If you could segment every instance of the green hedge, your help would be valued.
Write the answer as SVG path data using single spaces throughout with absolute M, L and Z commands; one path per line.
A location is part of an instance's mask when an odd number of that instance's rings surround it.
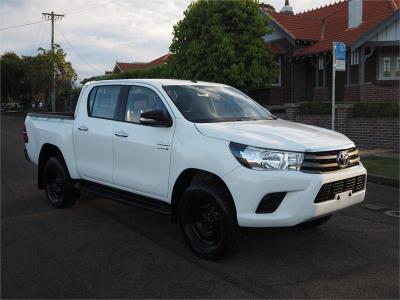
M 147 79 L 151 78 L 155 79 L 166 78 L 172 78 L 169 66 L 166 64 L 162 65 L 151 67 L 145 69 L 135 70 L 125 72 L 117 74 L 106 75 L 93 77 L 86 79 L 81 82 L 83 84 L 89 81 L 107 80 L 118 79 L 135 79 L 140 78 Z
M 300 110 L 300 114 L 303 115 L 327 115 L 331 114 L 331 104 L 327 102 L 304 102 L 306 103 L 301 103 Z
M 366 102 L 364 103 L 358 103 L 354 104 L 353 111 L 353 117 L 368 118 L 399 118 L 399 103 L 395 102 Z
M 147 78 L 152 78 L 156 79 L 165 78 L 170 78 L 171 74 L 170 69 L 167 64 L 163 64 L 165 65 L 162 65 L 151 67 L 145 69 L 135 70 L 125 72 L 118 74 L 114 74 L 106 76 L 105 75 L 103 79 L 126 79 Z
M 270 112 L 274 114 L 282 114 L 286 113 L 286 109 L 284 108 L 273 108 L 269 109 Z

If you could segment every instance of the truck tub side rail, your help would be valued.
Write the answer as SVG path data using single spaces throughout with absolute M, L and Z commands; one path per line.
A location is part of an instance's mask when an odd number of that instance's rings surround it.
M 69 119 L 74 120 L 74 113 L 70 112 L 43 112 L 39 113 L 28 113 L 27 116 L 32 117 L 50 118 L 63 119 Z

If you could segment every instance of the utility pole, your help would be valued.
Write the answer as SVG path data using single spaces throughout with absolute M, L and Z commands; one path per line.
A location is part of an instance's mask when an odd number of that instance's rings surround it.
M 55 14 L 52 10 L 51 13 L 42 13 L 42 14 L 46 20 L 50 20 L 51 22 L 51 47 L 53 60 L 52 71 L 52 91 L 51 95 L 52 107 L 52 111 L 55 112 L 56 108 L 56 95 L 55 70 L 55 66 L 54 59 L 55 55 L 54 50 L 54 21 L 56 20 L 60 20 L 66 15 L 62 14 Z

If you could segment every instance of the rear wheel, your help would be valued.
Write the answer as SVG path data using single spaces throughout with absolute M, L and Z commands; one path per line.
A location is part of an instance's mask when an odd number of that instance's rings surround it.
M 47 162 L 44 168 L 44 186 L 46 195 L 51 205 L 57 208 L 61 208 L 71 206 L 79 196 L 79 192 L 73 186 L 73 182 L 70 177 L 67 169 L 64 162 L 61 158 L 57 157 L 51 157 Z
M 333 215 L 329 215 L 316 219 L 302 223 L 298 225 L 297 226 L 302 229 L 310 229 L 315 228 L 322 225 L 328 221 L 332 216 Z
M 238 228 L 235 211 L 229 194 L 222 188 L 212 182 L 198 182 L 188 187 L 183 194 L 178 209 L 178 215 L 181 228 L 187 243 L 194 252 L 199 256 L 206 259 L 213 260 L 220 259 L 230 255 L 233 251 L 237 242 Z

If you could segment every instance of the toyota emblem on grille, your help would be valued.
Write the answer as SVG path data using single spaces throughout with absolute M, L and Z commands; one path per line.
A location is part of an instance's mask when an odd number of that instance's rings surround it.
M 349 154 L 347 152 L 343 151 L 342 150 L 337 156 L 336 160 L 340 168 L 344 168 L 348 166 L 349 164 Z

